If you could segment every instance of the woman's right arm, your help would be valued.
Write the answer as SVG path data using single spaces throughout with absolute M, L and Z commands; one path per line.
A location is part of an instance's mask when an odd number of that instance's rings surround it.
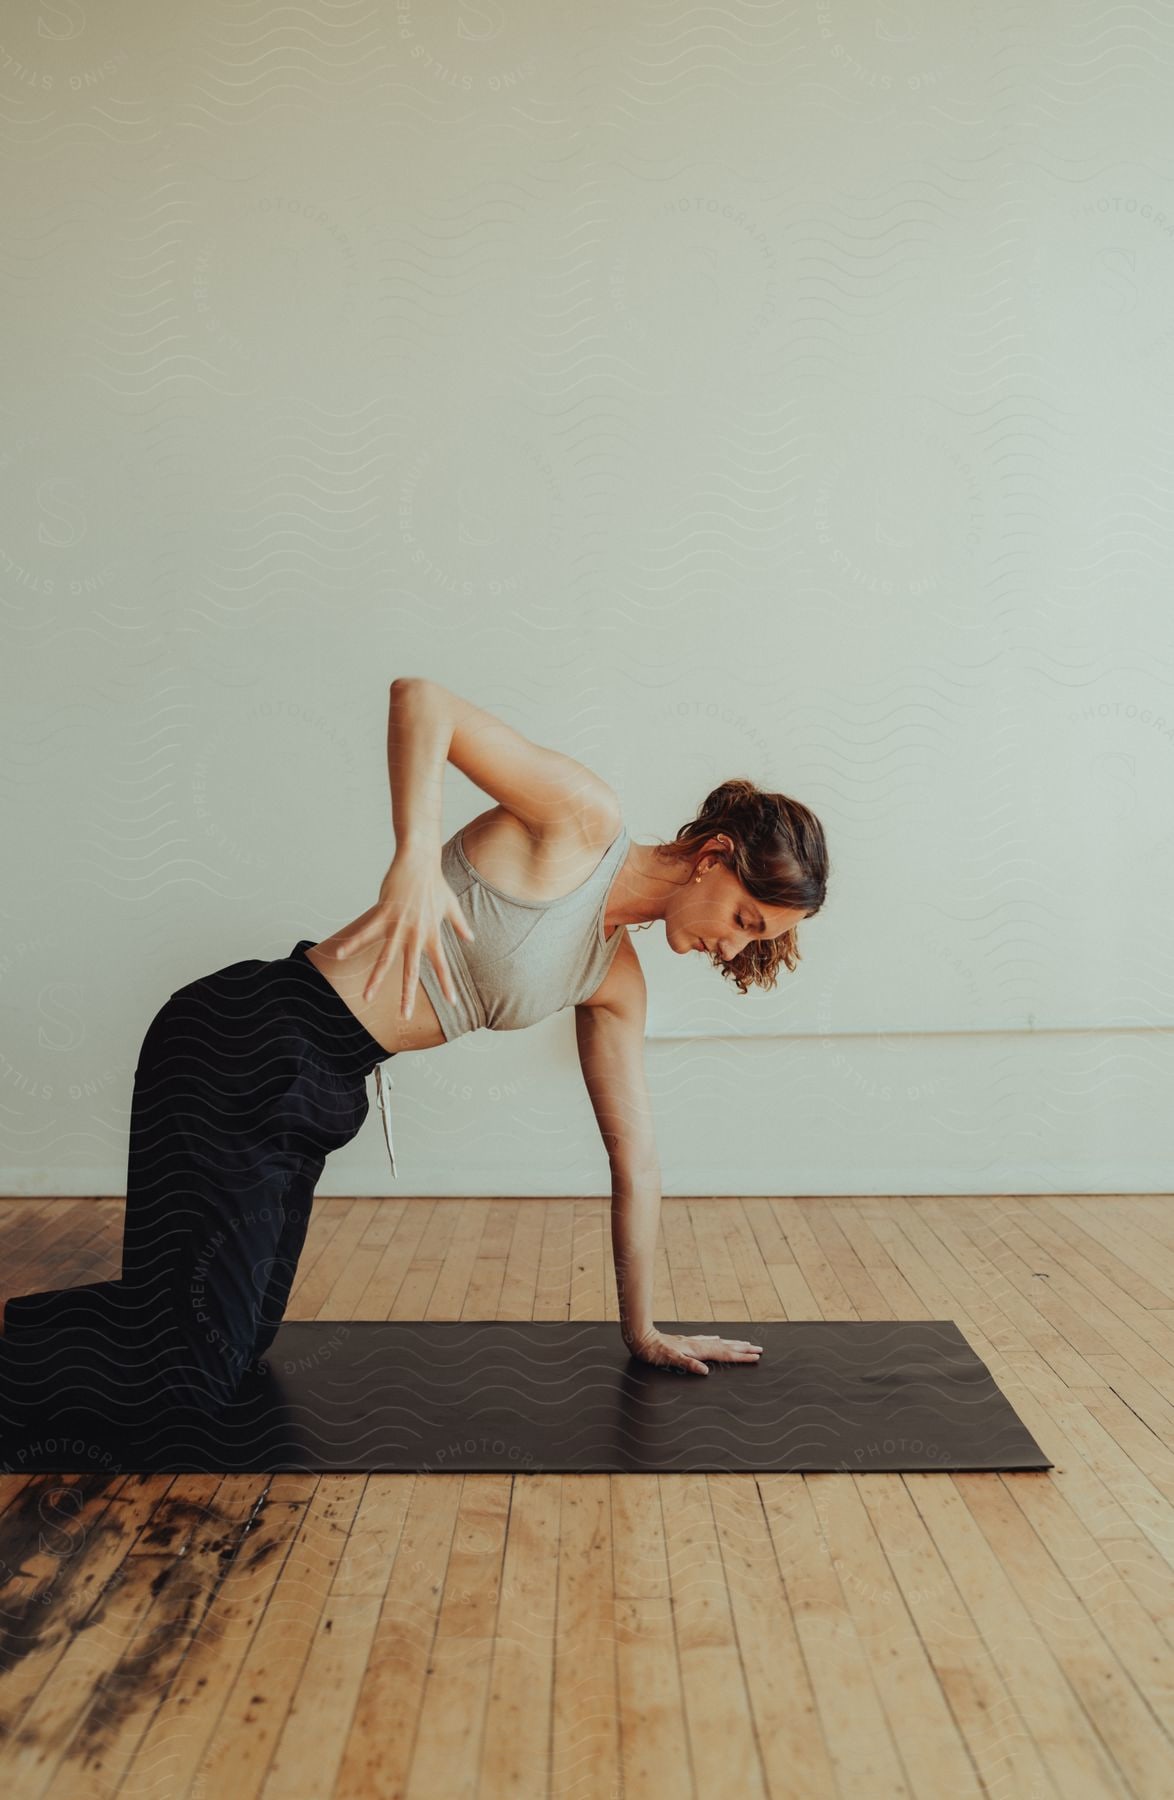
M 399 678 L 391 684 L 387 739 L 388 778 L 391 790 L 395 853 L 381 884 L 378 903 L 338 937 L 336 956 L 342 959 L 375 941 L 381 944 L 363 990 L 364 1001 L 372 1001 L 390 965 L 403 949 L 400 1018 L 411 1018 L 419 976 L 421 955 L 427 953 L 448 999 L 455 1005 L 457 999 L 440 932 L 445 917 L 467 942 L 474 935 L 441 869 L 443 779 L 453 731 L 454 715 L 445 690 L 430 683 Z
M 442 842 L 442 815 L 444 776 L 456 721 L 452 695 L 435 683 L 400 677 L 391 683 L 387 739 L 387 759 L 396 854 L 408 850 L 438 857 Z
M 459 769 L 471 782 L 520 820 L 535 837 L 572 830 L 592 840 L 612 824 L 618 830 L 620 807 L 616 794 L 595 771 L 563 752 L 533 742 L 496 715 L 427 678 L 407 677 L 392 683 L 393 713 L 389 726 L 389 762 L 397 842 L 423 835 L 434 848 L 441 842 L 441 792 L 445 759 Z M 397 784 L 396 765 L 407 758 L 406 770 Z
M 379 903 L 339 938 L 337 955 L 344 956 L 379 938 L 384 940 L 363 992 L 365 1001 L 372 999 L 400 946 L 404 951 L 401 1017 L 411 1017 L 421 952 L 426 952 L 449 999 L 456 1000 L 441 940 L 441 923 L 446 916 L 467 941 L 473 936 L 456 897 L 441 873 L 443 783 L 446 763 L 451 762 L 536 835 L 576 831 L 594 836 L 619 829 L 620 811 L 616 794 L 594 771 L 562 752 L 533 743 L 496 716 L 427 678 L 401 677 L 391 683 L 387 749 L 396 852 L 381 886 Z

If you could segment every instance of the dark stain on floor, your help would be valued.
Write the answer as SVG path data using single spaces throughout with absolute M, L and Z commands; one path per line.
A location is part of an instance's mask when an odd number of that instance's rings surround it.
M 8 1672 L 43 1643 L 53 1641 L 68 1628 L 57 1621 L 64 1602 L 83 1589 L 87 1578 L 85 1550 L 100 1540 L 126 1535 L 119 1507 L 97 1505 L 106 1492 L 126 1478 L 119 1476 L 87 1474 L 71 1479 L 51 1475 L 30 1480 L 0 1518 L 0 1673 Z M 49 1553 L 54 1559 L 52 1569 L 37 1576 L 32 1570 Z
M 125 1720 L 139 1709 L 155 1713 L 181 1666 L 192 1653 L 213 1654 L 223 1632 L 214 1612 L 217 1596 L 261 1518 L 267 1502 L 262 1492 L 245 1520 L 225 1517 L 209 1506 L 186 1508 L 182 1498 L 174 1498 L 170 1523 L 183 1530 L 185 1509 L 191 1516 L 189 1529 L 180 1548 L 128 1558 L 120 1567 L 120 1574 L 130 1563 L 150 1565 L 165 1557 L 148 1582 L 150 1599 L 143 1611 L 144 1632 L 135 1631 L 135 1642 L 94 1683 L 79 1726 L 66 1749 L 66 1759 L 101 1770 L 104 1756 Z M 248 1560 L 251 1568 L 264 1560 L 260 1554 Z M 261 1544 L 257 1551 L 268 1552 L 276 1546 Z
M 99 1498 L 113 1483 L 124 1482 L 130 1499 L 138 1477 L 85 1475 L 69 1480 L 56 1475 L 31 1480 L 0 1518 L 0 1670 L 10 1669 L 35 1650 L 91 1629 L 105 1618 L 114 1599 L 126 1597 L 129 1642 L 123 1654 L 95 1679 L 64 1751 L 65 1759 L 99 1769 L 125 1720 L 138 1710 L 155 1711 L 198 1637 L 200 1651 L 213 1652 L 222 1635 L 214 1610 L 219 1591 L 237 1562 L 260 1568 L 277 1550 L 285 1550 L 297 1523 L 249 1546 L 249 1540 L 263 1519 L 268 1495 L 261 1491 L 246 1518 L 232 1517 L 173 1492 L 160 1499 L 147 1526 L 139 1528 L 133 1506 L 124 1508 L 116 1497 L 102 1512 Z M 97 1577 L 84 1551 L 113 1536 L 134 1542 L 133 1553 L 124 1555 L 91 1596 L 85 1590 Z M 6 1713 L 0 1692 L 0 1739 L 57 1756 L 63 1750 Z M 20 1571 L 48 1549 L 54 1553 L 54 1569 L 40 1577 Z

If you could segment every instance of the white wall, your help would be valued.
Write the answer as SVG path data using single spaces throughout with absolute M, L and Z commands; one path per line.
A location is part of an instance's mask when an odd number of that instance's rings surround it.
M 636 935 L 650 990 L 648 1058 L 667 1194 L 1168 1190 L 1174 864 L 1174 639 L 1169 602 L 1174 186 L 1167 169 L 1170 80 L 1159 19 L 999 5 L 626 6 L 395 2 L 154 9 L 63 1 L 8 10 L 0 65 L 7 161 L 0 611 L 5 869 L 0 936 L 0 1188 L 11 1193 L 122 1193 L 132 1073 L 147 1022 L 173 988 L 213 968 L 324 936 L 372 902 L 392 845 L 383 741 L 389 680 L 427 673 L 597 768 L 619 789 L 636 839 L 669 838 L 718 779 L 740 773 L 797 795 L 823 819 L 835 866 L 826 912 L 802 929 L 799 973 L 745 999 L 654 931 Z M 328 1168 L 321 1193 L 601 1193 L 608 1177 L 566 1012 L 514 1037 L 486 1032 L 391 1066 L 400 1187 L 390 1184 L 377 1111 Z M 487 802 L 451 771 L 447 830 Z

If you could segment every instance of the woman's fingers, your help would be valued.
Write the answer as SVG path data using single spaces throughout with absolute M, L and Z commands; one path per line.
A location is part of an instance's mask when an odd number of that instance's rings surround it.
M 420 940 L 402 939 L 394 930 L 387 936 L 369 973 L 363 989 L 363 999 L 369 1003 L 382 985 L 389 969 L 403 950 L 403 962 L 401 974 L 401 1017 L 410 1017 L 413 1011 L 422 953 Z M 459 1003 L 450 967 L 445 955 L 441 941 L 436 938 L 430 956 L 445 994 L 453 1005 Z M 338 956 L 352 955 L 358 948 L 377 939 L 386 926 L 374 921 L 368 928 L 352 930 L 336 949 Z
M 410 1018 L 413 1010 L 416 986 L 418 982 L 419 954 L 418 943 L 412 942 L 405 949 L 401 1002 L 401 1017 Z
M 746 1340 L 732 1340 L 719 1337 L 698 1336 L 690 1340 L 690 1347 L 694 1353 L 716 1361 L 757 1361 L 763 1347 Z
M 394 946 L 390 942 L 377 958 L 370 972 L 363 991 L 364 1001 L 371 1002 L 381 985 L 394 955 Z
M 381 921 L 376 916 L 380 909 L 378 902 L 336 938 L 335 957 L 344 958 L 367 945 L 387 929 L 385 920 Z
M 686 1336 L 654 1332 L 650 1338 L 631 1350 L 643 1360 L 689 1373 L 709 1375 L 709 1362 L 734 1363 L 757 1363 L 762 1347 L 749 1340 L 726 1339 L 716 1335 L 697 1334 Z

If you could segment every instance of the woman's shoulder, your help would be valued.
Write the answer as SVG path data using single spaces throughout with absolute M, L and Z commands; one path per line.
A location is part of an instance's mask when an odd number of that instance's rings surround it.
M 645 977 L 632 937 L 626 927 L 617 926 L 612 935 L 619 938 L 606 971 L 598 985 L 592 993 L 576 1003 L 577 1008 L 596 1009 L 614 1014 L 642 1029 L 645 1020 L 647 999 Z
M 459 858 L 478 878 L 504 898 L 539 906 L 570 895 L 585 884 L 624 828 L 621 816 L 600 809 L 537 832 L 500 804 L 472 818 L 452 840 Z

